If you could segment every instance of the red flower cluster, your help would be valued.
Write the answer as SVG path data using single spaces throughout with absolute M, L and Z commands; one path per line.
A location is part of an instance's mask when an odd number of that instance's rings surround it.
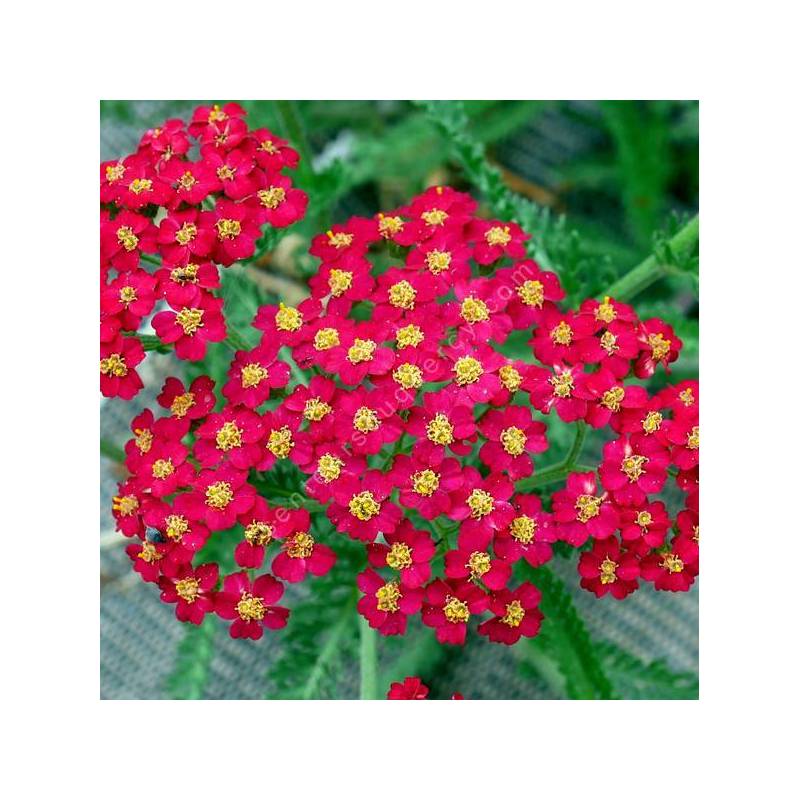
M 418 613 L 442 643 L 464 644 L 470 621 L 482 617 L 476 633 L 507 646 L 538 633 L 542 619 L 539 590 L 529 582 L 514 583 L 514 564 L 523 559 L 536 568 L 551 559 L 556 541 L 583 548 L 578 565 L 583 587 L 621 599 L 645 581 L 674 592 L 688 589 L 698 571 L 698 385 L 691 380 L 652 394 L 638 382 L 676 360 L 682 341 L 660 320 L 639 320 L 632 308 L 611 298 L 586 301 L 575 311 L 559 308 L 563 293 L 557 277 L 523 256 L 527 235 L 515 224 L 477 218 L 475 200 L 446 186 L 430 188 L 403 208 L 335 226 L 313 240 L 310 252 L 322 261 L 303 304 L 260 308 L 253 325 L 264 333 L 257 348 L 236 354 L 223 393 L 229 403 L 215 412 L 210 379 L 199 379 L 188 388 L 171 378 L 158 401 L 171 413 L 157 420 L 145 413 L 135 419 L 126 462 L 134 477 L 121 486 L 113 508 L 122 532 L 142 540 L 129 550 L 145 580 L 159 581 L 165 602 L 177 602 L 177 616 L 195 623 L 210 608 L 233 623 L 231 635 L 259 637 L 263 628 L 285 625 L 280 583 L 267 573 L 251 581 L 246 572 L 228 575 L 215 593 L 215 566 L 192 567 L 193 557 L 208 535 L 237 526 L 235 560 L 244 569 L 260 569 L 269 555 L 272 573 L 287 582 L 325 573 L 335 562 L 334 552 L 318 541 L 306 511 L 274 508 L 256 493 L 259 474 L 290 460 L 306 477 L 307 495 L 326 506 L 327 517 L 339 533 L 365 545 L 369 566 L 357 576 L 359 612 L 383 635 L 404 634 L 409 617 Z M 548 448 L 546 416 L 553 412 L 564 421 L 613 431 L 597 471 L 572 473 L 550 502 L 523 490 L 536 456 Z M 289 370 L 276 356 L 283 346 L 309 378 L 263 410 L 272 389 L 287 385 Z M 535 364 L 509 358 L 502 349 L 512 331 L 527 331 Z M 659 495 L 672 473 L 686 506 L 673 520 Z M 246 196 L 257 166 L 226 187 L 232 201 L 219 200 L 224 208 Z M 388 253 L 389 268 L 378 269 L 368 258 L 373 251 Z M 214 150 L 232 169 L 243 162 Z
M 398 682 L 392 683 L 385 699 L 392 700 L 422 700 L 427 699 L 429 691 L 428 687 L 424 685 L 419 677 L 410 676 L 405 678 L 402 683 Z M 457 692 L 452 695 L 450 699 L 457 700 L 464 700 L 463 694 Z
M 131 335 L 162 299 L 168 307 L 154 315 L 152 325 L 162 342 L 172 344 L 177 357 L 194 361 L 204 357 L 208 343 L 222 341 L 227 335 L 221 300 L 213 294 L 221 284 L 217 265 L 230 266 L 234 261 L 252 256 L 265 223 L 280 229 L 304 217 L 308 197 L 282 173 L 297 166 L 298 155 L 288 144 L 265 129 L 249 130 L 244 120 L 245 111 L 234 102 L 223 106 L 199 107 L 188 127 L 177 118 L 145 133 L 135 153 L 101 165 L 100 270 L 101 279 L 100 358 L 100 386 L 104 396 L 131 399 L 143 386 L 135 367 L 145 358 L 141 342 Z M 153 272 L 142 267 L 143 255 L 161 267 Z

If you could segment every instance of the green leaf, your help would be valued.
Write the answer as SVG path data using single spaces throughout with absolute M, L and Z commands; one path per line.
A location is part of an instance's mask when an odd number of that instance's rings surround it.
M 166 680 L 166 689 L 171 699 L 203 699 L 205 689 L 210 673 L 210 667 L 214 653 L 214 639 L 216 631 L 216 619 L 211 615 L 207 615 L 201 625 L 197 626 L 185 622 L 185 633 L 177 648 L 177 653 L 173 670 Z

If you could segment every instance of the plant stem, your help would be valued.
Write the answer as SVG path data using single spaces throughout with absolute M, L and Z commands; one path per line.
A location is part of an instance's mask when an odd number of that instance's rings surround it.
M 140 253 L 140 258 L 144 261 L 160 267 L 162 264 L 161 260 L 158 258 L 149 254 L 144 253 Z
M 360 614 L 359 617 L 360 645 L 360 699 L 365 700 L 373 700 L 378 699 L 377 675 L 377 633 Z
M 660 261 L 655 254 L 651 254 L 643 261 L 624 275 L 604 291 L 597 299 L 608 296 L 620 301 L 625 301 L 629 300 L 671 272 L 669 265 Z M 699 237 L 699 218 L 696 214 L 688 223 L 669 240 L 668 244 L 671 250 L 678 256 L 686 254 L 697 244 Z
M 580 419 L 576 424 L 576 430 L 575 437 L 569 451 L 562 461 L 543 470 L 530 477 L 517 482 L 516 487 L 517 491 L 529 491 L 534 488 L 558 482 L 565 479 L 577 466 L 577 462 L 583 447 L 587 432 L 586 423 Z M 586 470 L 594 469 L 586 466 Z M 584 469 L 583 465 L 578 469 Z
M 290 140 L 301 156 L 299 167 L 300 174 L 304 176 L 308 182 L 313 183 L 314 170 L 312 154 L 301 118 L 295 102 L 290 100 L 274 100 L 277 112 L 282 122 L 286 136 Z
M 121 447 L 101 437 L 100 444 L 100 451 L 101 455 L 109 459 L 118 463 L 124 463 L 125 459 L 125 454 Z
M 171 345 L 163 342 L 156 335 L 150 334 L 141 334 L 133 332 L 123 332 L 123 335 L 132 338 L 138 338 L 142 345 L 145 352 L 155 351 L 162 353 L 167 353 L 171 350 Z

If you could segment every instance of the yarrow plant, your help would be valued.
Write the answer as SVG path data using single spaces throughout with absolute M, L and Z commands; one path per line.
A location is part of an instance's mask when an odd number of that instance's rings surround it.
M 348 579 L 359 591 L 358 613 L 383 636 L 402 636 L 416 614 L 442 644 L 461 645 L 474 633 L 504 646 L 538 635 L 543 621 L 535 570 L 574 547 L 582 588 L 620 601 L 648 582 L 660 591 L 688 591 L 698 574 L 699 388 L 692 380 L 650 392 L 647 381 L 678 359 L 683 343 L 662 319 L 639 319 L 634 308 L 608 295 L 566 309 L 559 277 L 527 257 L 528 234 L 513 222 L 482 217 L 474 197 L 446 186 L 433 186 L 403 206 L 333 226 L 313 239 L 309 252 L 320 261 L 304 302 L 261 306 L 252 323 L 262 336 L 255 348 L 236 350 L 218 402 L 212 378 L 168 379 L 157 401 L 166 414 L 141 413 L 133 420 L 124 463 L 130 472 L 112 503 L 118 529 L 133 541 L 127 551 L 143 580 L 156 584 L 181 621 L 197 624 L 209 613 L 230 621 L 230 636 L 256 639 L 291 622 L 291 611 L 281 604 L 285 586 L 327 574 L 337 561 L 338 536 L 363 545 L 363 570 Z M 153 317 L 153 328 L 179 358 L 197 359 L 226 335 L 217 268 L 252 255 L 263 224 L 287 225 L 304 215 L 306 197 L 280 171 L 298 165 L 296 151 L 266 130 L 248 131 L 239 106 L 198 108 L 188 128 L 176 120 L 146 134 L 136 154 L 101 167 L 101 269 L 104 281 L 101 333 L 101 390 L 128 399 L 142 386 L 134 368 L 144 357 L 140 340 L 129 335 L 161 299 L 170 306 Z M 576 431 L 568 460 L 542 469 L 537 462 L 548 453 L 554 416 Z M 580 448 L 589 429 L 604 437 L 599 464 L 577 466 Z M 227 574 L 205 555 L 212 539 L 227 543 L 238 567 Z M 428 691 L 416 677 L 390 689 L 392 699 L 422 699 Z M 288 469 L 303 476 L 305 491 L 294 496 L 279 484 Z M 524 359 L 505 354 L 512 337 L 528 343 Z M 141 254 L 158 254 L 162 266 L 152 274 L 141 267 Z M 200 160 L 188 158 L 193 139 L 200 143 Z

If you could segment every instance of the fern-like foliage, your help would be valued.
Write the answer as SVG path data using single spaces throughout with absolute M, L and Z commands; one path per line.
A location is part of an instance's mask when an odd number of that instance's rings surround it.
M 596 647 L 573 603 L 570 594 L 561 580 L 547 566 L 529 571 L 530 577 L 542 593 L 541 609 L 545 617 L 539 635 L 533 639 L 522 643 L 522 646 L 542 651 L 547 658 L 554 663 L 563 678 L 563 686 L 566 696 L 571 699 L 610 699 L 613 695 L 612 684 L 598 655 Z M 535 653 L 531 658 L 537 661 Z
M 166 680 L 165 689 L 171 699 L 184 699 L 188 700 L 203 699 L 205 689 L 210 673 L 210 666 L 213 658 L 215 637 L 217 630 L 217 620 L 209 614 L 199 626 L 186 623 L 184 635 L 177 648 L 177 653 L 172 671 Z
M 335 567 L 325 576 L 310 581 L 309 596 L 293 605 L 289 624 L 283 632 L 280 655 L 270 667 L 266 677 L 269 688 L 265 695 L 266 699 L 329 699 L 339 697 L 341 690 L 340 678 L 343 669 L 357 660 L 358 646 L 358 617 L 356 611 L 357 591 L 352 577 L 363 565 L 363 555 L 353 543 L 339 539 L 333 545 L 338 557 Z
M 441 131 L 450 143 L 452 154 L 467 178 L 483 194 L 493 214 L 500 218 L 515 221 L 533 236 L 529 244 L 529 253 L 542 266 L 556 271 L 567 294 L 568 301 L 596 293 L 613 280 L 615 272 L 608 258 L 601 258 L 589 253 L 577 232 L 568 228 L 563 217 L 554 218 L 548 209 L 516 194 L 507 187 L 500 171 L 487 160 L 485 147 L 471 135 L 463 101 L 421 101 L 431 120 Z

